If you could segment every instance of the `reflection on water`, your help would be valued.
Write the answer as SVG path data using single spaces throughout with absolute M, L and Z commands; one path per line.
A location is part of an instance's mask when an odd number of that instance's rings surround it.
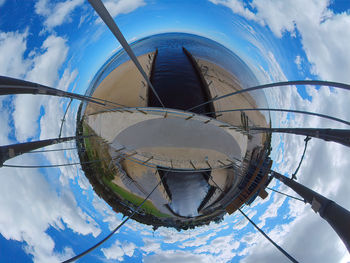
M 152 71 L 151 77 L 151 81 L 154 87 L 165 106 L 164 107 L 185 110 L 207 101 L 209 99 L 209 92 L 201 81 L 196 70 L 189 59 L 189 58 L 184 52 L 181 45 L 175 46 L 171 46 L 159 48 Z M 159 107 L 161 106 L 156 97 L 150 89 L 149 91 L 149 100 L 148 105 L 151 107 Z M 211 110 L 208 104 L 196 109 L 197 112 L 204 112 L 202 111 L 210 112 Z
M 189 217 L 197 216 L 198 214 L 197 210 L 200 205 L 202 201 L 205 197 L 209 189 L 209 185 L 201 173 L 189 173 L 169 172 L 166 181 L 167 185 L 172 197 L 172 200 L 170 204 L 171 209 L 176 213 L 182 216 Z

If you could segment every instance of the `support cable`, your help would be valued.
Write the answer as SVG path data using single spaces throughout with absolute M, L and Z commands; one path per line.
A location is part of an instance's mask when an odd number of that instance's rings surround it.
M 298 166 L 293 174 L 292 173 L 291 179 L 294 180 L 294 179 L 296 180 L 297 179 L 296 175 L 298 172 L 304 158 L 306 151 L 309 140 L 311 140 L 311 138 L 312 137 L 308 136 L 304 139 L 305 143 L 304 150 L 300 161 L 298 165 Z
M 345 124 L 350 126 L 350 122 L 345 120 L 334 117 L 327 115 L 313 112 L 297 110 L 287 109 L 264 108 L 240 108 L 240 109 L 220 110 L 221 111 L 210 112 L 204 113 L 205 115 L 210 114 L 224 113 L 231 112 L 257 111 L 267 111 L 274 112 L 272 111 L 279 112 L 287 112 L 298 113 L 306 115 L 310 115 L 319 117 L 332 120 L 338 122 Z
M 99 162 L 103 161 L 102 158 L 101 160 L 97 160 L 82 162 L 68 163 L 62 164 L 44 165 L 31 165 L 33 166 L 25 165 L 19 165 L 3 164 L 2 167 L 17 168 L 51 168 L 55 167 L 72 166 L 82 164 L 86 164 Z
M 158 183 L 146 197 L 140 205 L 133 211 L 131 215 L 130 215 L 123 221 L 108 235 L 103 239 L 93 246 L 81 253 L 65 261 L 63 261 L 63 263 L 67 263 L 75 261 L 84 256 L 95 249 L 101 245 L 106 241 L 117 231 L 137 212 L 148 199 L 151 195 L 161 183 L 162 181 L 161 179 Z M 165 176 L 169 173 L 167 172 L 164 176 Z
M 268 240 L 282 253 L 292 262 L 297 263 L 299 262 L 295 259 L 287 252 L 276 243 L 261 229 L 243 212 L 239 207 L 238 209 L 241 213 L 256 229 Z
M 67 148 L 55 149 L 41 150 L 31 151 L 26 153 L 39 153 L 50 152 L 61 151 L 65 151 L 79 149 L 76 147 L 72 147 L 71 148 Z
M 238 209 L 242 214 L 257 230 L 267 239 L 281 252 L 291 261 L 295 263 L 297 263 L 299 262 L 295 259 L 276 243 L 261 229 L 243 212 L 239 207 Z M 208 174 L 210 179 L 211 179 L 214 184 L 223 192 L 223 191 L 214 180 L 210 174 Z
M 192 111 L 192 110 L 212 102 L 231 96 L 238 94 L 256 90 L 264 89 L 274 87 L 279 87 L 295 85 L 305 85 L 322 86 L 326 86 L 343 89 L 348 90 L 350 90 L 350 85 L 342 83 L 326 81 L 316 80 L 297 80 L 295 81 L 291 81 L 279 82 L 261 85 L 256 86 L 244 89 L 221 96 L 212 99 L 191 108 L 187 109 L 187 111 Z
M 58 138 L 61 138 L 62 128 L 63 130 L 63 125 L 65 121 L 66 115 L 71 104 L 73 100 L 73 98 L 71 98 L 70 101 L 67 106 L 61 122 L 61 124 Z
M 294 199 L 297 200 L 301 201 L 305 203 L 305 200 L 300 198 L 289 195 L 274 189 L 269 187 L 267 187 L 265 188 L 275 192 L 286 196 Z
M 143 69 L 136 56 L 128 43 L 120 30 L 112 17 L 108 11 L 105 7 L 101 0 L 89 0 L 89 2 L 96 12 L 114 35 L 131 59 L 147 83 L 154 93 L 163 108 L 165 108 L 165 107 L 159 96 L 153 86 L 149 79 L 149 78 Z

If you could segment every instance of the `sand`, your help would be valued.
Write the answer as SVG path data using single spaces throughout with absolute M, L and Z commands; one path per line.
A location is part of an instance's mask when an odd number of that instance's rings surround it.
M 237 91 L 242 89 L 238 79 L 221 67 L 215 64 L 202 59 L 196 59 L 196 60 L 209 87 L 209 89 L 212 99 L 216 96 L 221 96 L 233 92 Z M 233 96 L 228 97 L 214 102 L 214 106 L 216 111 L 233 109 L 246 108 L 258 108 L 255 101 L 248 93 L 244 93 Z M 255 125 L 263 127 L 267 127 L 267 123 L 265 117 L 262 113 L 255 111 L 245 112 L 249 119 L 250 125 Z M 220 116 L 216 119 L 235 125 L 241 125 L 241 112 L 228 112 L 223 114 L 223 116 Z
M 127 61 L 112 71 L 100 84 L 95 90 L 92 96 L 98 98 L 121 104 L 130 107 L 147 107 L 147 92 L 148 88 L 146 82 L 135 66 L 132 61 Z M 155 51 L 150 53 L 139 56 L 138 59 L 145 72 L 150 76 L 153 59 Z M 89 103 L 86 109 L 85 114 L 89 115 L 97 111 L 103 110 L 104 108 L 91 103 Z

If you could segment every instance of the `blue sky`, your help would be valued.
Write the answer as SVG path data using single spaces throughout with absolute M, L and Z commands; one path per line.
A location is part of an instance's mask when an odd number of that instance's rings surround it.
M 252 0 L 247 2 L 239 0 L 167 1 L 145 0 L 106 0 L 104 2 L 129 42 L 161 32 L 186 32 L 208 37 L 226 46 L 247 63 L 261 83 L 298 79 L 319 79 L 350 83 L 350 54 L 348 48 L 350 41 L 350 2 L 346 0 L 332 1 L 321 0 L 297 1 Z M 70 257 L 104 237 L 121 219 L 121 215 L 115 213 L 95 194 L 78 166 L 58 169 L 19 169 L 1 168 L 0 231 L 0 262 L 58 262 Z M 84 93 L 94 75 L 106 60 L 120 46 L 95 14 L 87 1 L 79 0 L 54 1 L 50 0 L 26 1 L 0 0 L 0 74 L 36 82 L 60 89 Z M 257 262 L 287 262 L 285 258 L 258 233 L 239 214 L 224 217 L 224 222 L 184 232 L 162 228 L 153 233 L 151 228 L 131 221 L 109 241 L 81 260 L 81 262 Z M 305 262 L 348 262 L 350 259 L 343 244 L 329 226 L 306 205 L 271 192 L 268 199 L 255 201 L 251 206 L 243 208 L 273 239 L 299 260 Z M 4 145 L 16 142 L 57 137 L 67 100 L 40 96 L 22 96 L 0 97 L 0 144 Z M 299 170 L 299 181 L 350 209 L 348 176 L 350 151 L 346 147 L 311 139 L 304 163 Z M 350 116 L 349 93 L 324 87 L 289 87 L 284 89 L 272 89 L 265 92 L 270 106 L 315 111 L 346 119 Z M 304 147 L 303 137 L 276 134 L 273 138 L 273 151 L 274 169 L 287 174 L 294 172 Z M 274 114 L 272 118 L 274 127 L 324 127 L 347 128 L 336 123 L 307 116 Z M 14 164 L 53 164 L 77 161 L 76 151 L 24 155 L 7 162 Z M 68 136 L 74 133 L 75 125 L 74 119 L 78 103 L 74 102 L 68 115 L 63 134 Z M 270 186 L 290 194 L 294 194 L 276 181 Z M 50 148 L 69 147 L 71 142 Z

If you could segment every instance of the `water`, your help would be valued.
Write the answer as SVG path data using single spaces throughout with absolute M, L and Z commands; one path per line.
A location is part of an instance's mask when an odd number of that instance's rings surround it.
M 175 109 L 186 110 L 197 105 L 205 102 L 210 99 L 209 92 L 196 71 L 189 58 L 182 49 L 182 46 L 178 44 L 159 48 L 152 71 L 151 81 L 157 93 L 166 107 Z M 160 107 L 161 105 L 157 98 L 151 90 L 149 90 L 148 106 L 153 107 Z M 214 110 L 212 104 L 207 104 L 207 105 L 197 108 L 195 112 L 213 112 Z
M 236 55 L 230 50 L 218 43 L 209 39 L 196 35 L 181 33 L 165 33 L 147 37 L 139 40 L 131 44 L 134 53 L 138 56 L 151 52 L 153 52 L 157 49 L 185 47 L 194 57 L 204 59 L 225 68 L 229 72 L 238 78 L 243 88 L 249 87 L 258 84 L 257 80 L 253 73 L 245 63 Z M 110 57 L 96 74 L 86 92 L 86 95 L 91 95 L 104 78 L 117 67 L 130 59 L 124 50 L 118 50 L 115 54 Z
M 175 33 L 164 34 L 156 35 L 142 39 L 132 44 L 132 48 L 137 56 L 158 50 L 157 56 L 152 71 L 151 81 L 165 106 L 171 108 L 185 110 L 208 100 L 209 96 L 204 84 L 199 77 L 195 69 L 188 56 L 184 53 L 182 48 L 184 47 L 196 58 L 204 59 L 216 64 L 224 68 L 229 72 L 237 77 L 244 88 L 258 84 L 253 74 L 243 61 L 228 49 L 213 41 L 205 38 L 189 34 Z M 172 196 L 170 207 L 175 213 L 185 217 L 192 217 L 198 215 L 198 208 L 208 192 L 209 186 L 202 173 L 197 173 L 169 172 L 166 181 L 167 186 Z M 94 78 L 86 94 L 91 95 L 95 89 L 110 72 L 120 65 L 129 60 L 127 54 L 123 51 L 119 51 L 108 60 L 101 68 Z M 160 106 L 159 102 L 151 90 L 149 90 L 148 106 Z M 199 109 L 198 107 L 197 112 L 213 112 L 212 104 L 208 104 Z M 254 93 L 253 96 L 256 100 L 261 101 L 261 93 Z
M 202 201 L 205 197 L 209 189 L 209 185 L 201 173 L 186 173 L 170 172 L 167 176 L 166 182 L 170 191 L 172 196 L 172 200 L 170 204 L 171 209 L 176 213 L 182 216 L 187 217 L 193 217 L 198 215 L 197 210 Z
M 259 84 L 254 74 L 242 59 L 239 58 L 233 51 L 214 41 L 200 36 L 184 33 L 166 33 L 149 36 L 136 41 L 131 44 L 131 46 L 136 56 L 139 56 L 150 52 L 154 52 L 157 48 L 160 50 L 165 48 L 178 47 L 184 47 L 195 57 L 209 61 L 223 68 L 235 76 L 240 81 L 242 88 L 246 88 Z M 108 59 L 95 75 L 86 91 L 85 95 L 91 96 L 103 79 L 117 67 L 130 59 L 123 49 L 119 50 Z M 258 107 L 267 107 L 268 105 L 263 91 L 256 91 L 249 94 L 256 100 Z M 86 103 L 84 103 L 83 110 L 84 111 L 86 107 Z M 265 115 L 266 112 L 261 112 Z M 267 119 L 270 118 L 266 115 Z

